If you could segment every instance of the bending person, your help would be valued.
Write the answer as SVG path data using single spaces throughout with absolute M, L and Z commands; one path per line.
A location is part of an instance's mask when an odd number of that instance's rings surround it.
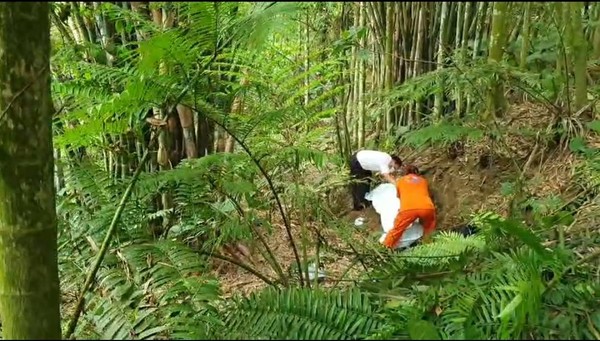
M 418 218 L 423 228 L 423 240 L 428 241 L 430 234 L 435 230 L 436 224 L 436 210 L 430 195 L 429 186 L 427 181 L 424 177 L 420 176 L 417 167 L 407 164 L 404 168 L 404 174 L 396 183 L 396 187 L 397 195 L 400 199 L 401 205 L 395 220 L 393 229 L 389 231 L 382 244 L 391 249 L 395 248 L 407 228 Z
M 379 172 L 381 176 L 389 182 L 394 184 L 395 180 L 390 173 L 402 167 L 402 161 L 397 155 L 390 155 L 384 152 L 369 150 L 362 150 L 352 155 L 350 162 L 350 173 L 352 180 L 351 189 L 353 200 L 353 209 L 358 212 L 369 205 L 369 201 L 365 199 L 365 195 L 370 191 L 372 172 Z

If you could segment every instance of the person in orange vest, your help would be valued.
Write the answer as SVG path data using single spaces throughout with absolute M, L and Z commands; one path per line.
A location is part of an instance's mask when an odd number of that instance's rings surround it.
M 436 211 L 429 189 L 429 185 L 426 179 L 420 175 L 417 167 L 410 165 L 405 165 L 403 169 L 404 176 L 400 177 L 396 182 L 396 187 L 397 195 L 400 200 L 401 204 L 399 211 L 395 219 L 393 228 L 387 235 L 382 244 L 391 249 L 395 248 L 406 229 L 418 218 L 424 230 L 423 235 L 423 240 L 427 242 L 431 233 L 435 230 L 436 224 Z

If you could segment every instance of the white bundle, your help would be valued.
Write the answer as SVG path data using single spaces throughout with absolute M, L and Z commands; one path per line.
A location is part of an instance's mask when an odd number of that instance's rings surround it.
M 317 268 L 316 263 L 310 263 L 308 267 L 309 280 L 313 281 L 315 278 L 315 276 L 318 277 L 318 281 L 322 281 L 325 280 L 326 274 L 325 275 L 325 270 L 321 267 L 319 267 L 318 271 Z
M 385 239 L 388 232 L 393 228 L 395 219 L 401 204 L 400 199 L 397 197 L 395 185 L 389 183 L 385 183 L 378 186 L 370 192 L 365 195 L 365 199 L 371 201 L 375 210 L 380 216 L 383 233 L 379 241 L 382 243 Z M 403 234 L 396 248 L 403 248 L 408 246 L 423 236 L 423 227 L 417 219 L 406 230 Z

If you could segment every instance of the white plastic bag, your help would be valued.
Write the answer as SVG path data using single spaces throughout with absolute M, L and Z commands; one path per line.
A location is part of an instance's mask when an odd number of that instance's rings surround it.
M 389 183 L 385 183 L 378 186 L 370 192 L 365 195 L 365 199 L 371 201 L 376 212 L 380 215 L 381 225 L 383 230 L 383 234 L 379 240 L 382 244 L 387 234 L 394 227 L 394 221 L 401 204 L 400 200 L 396 194 L 396 189 L 394 185 Z M 423 236 L 423 228 L 419 221 L 417 220 L 408 227 L 402 236 L 396 248 L 403 248 L 408 246 Z
M 317 277 L 319 282 L 324 281 L 326 277 L 326 275 L 325 271 L 323 267 L 319 267 L 318 271 L 317 268 L 316 263 L 310 263 L 308 267 L 309 280 L 312 281 L 315 279 L 315 275 Z

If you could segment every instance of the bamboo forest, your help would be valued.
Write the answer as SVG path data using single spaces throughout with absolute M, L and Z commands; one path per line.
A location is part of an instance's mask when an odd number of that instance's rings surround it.
M 0 334 L 2 339 L 211 340 L 586 340 L 600 340 L 600 104 L 600 2 L 486 2 L 0 2 Z

